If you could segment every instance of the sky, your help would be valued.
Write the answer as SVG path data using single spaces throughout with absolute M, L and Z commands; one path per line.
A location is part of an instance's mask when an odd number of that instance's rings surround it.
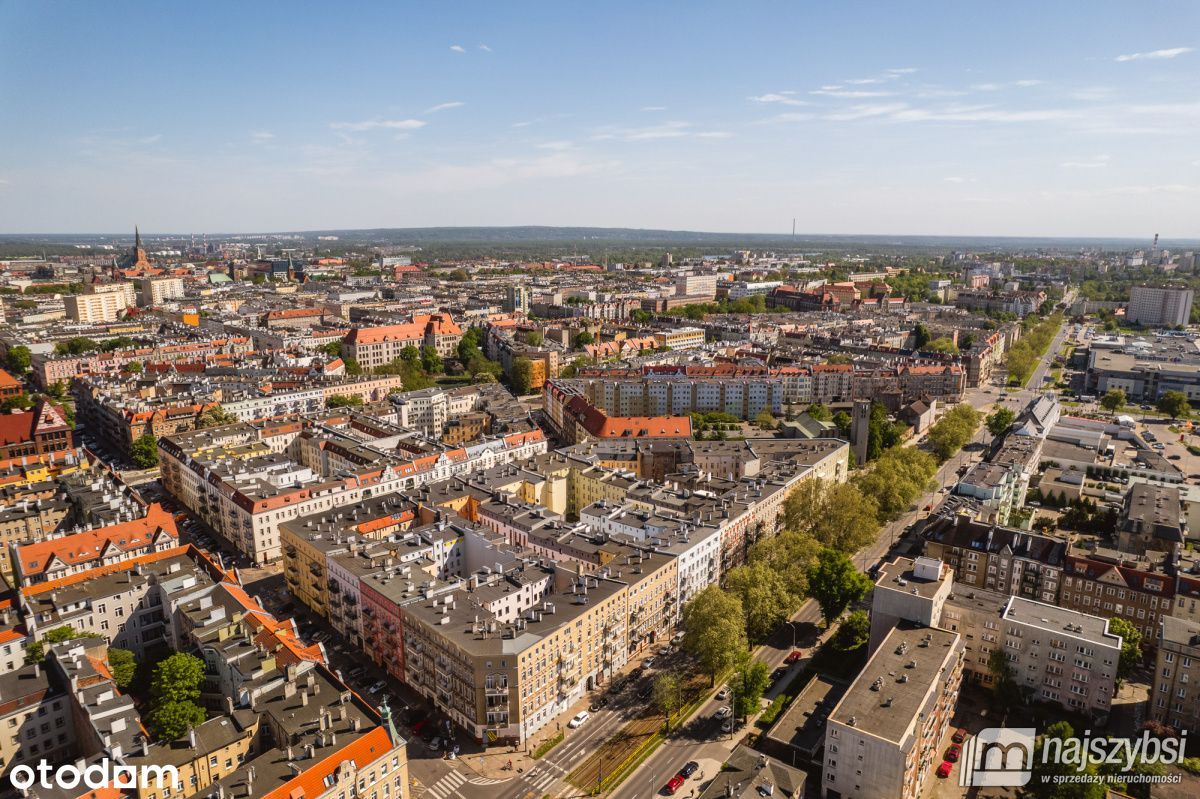
M 855 0 L 574 2 L 123 2 L 83 3 L 0 0 L 0 233 L 161 232 L 240 232 L 420 226 L 557 225 L 777 233 L 829 234 L 1198 237 L 1200 229 L 1200 3 L 1194 2 Z

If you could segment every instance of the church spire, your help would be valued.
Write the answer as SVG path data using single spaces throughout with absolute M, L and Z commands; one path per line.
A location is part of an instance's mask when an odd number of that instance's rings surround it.
M 137 225 L 135 225 L 135 250 L 141 249 L 140 231 Z

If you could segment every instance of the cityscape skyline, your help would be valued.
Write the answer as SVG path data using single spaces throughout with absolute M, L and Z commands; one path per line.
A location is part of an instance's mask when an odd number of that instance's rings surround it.
M 601 11 L 534 4 L 520 17 L 481 4 L 455 16 L 436 9 L 371 6 L 348 15 L 312 6 L 280 18 L 266 9 L 239 9 L 237 21 L 213 9 L 147 8 L 139 4 L 83 9 L 22 4 L 0 7 L 0 95 L 17 121 L 0 133 L 0 233 L 122 232 L 135 217 L 144 230 L 251 232 L 441 226 L 598 226 L 729 232 L 788 233 L 792 218 L 802 234 L 1111 237 L 1186 239 L 1200 236 L 1192 213 L 1200 186 L 1200 148 L 1195 143 L 1200 56 L 1181 33 L 1200 21 L 1196 6 L 1169 2 L 1134 8 L 1116 2 L 1038 10 L 1038 26 L 1029 26 L 1030 3 L 995 10 L 938 3 L 914 7 L 798 8 L 764 3 L 732 12 L 721 4 L 614 5 Z

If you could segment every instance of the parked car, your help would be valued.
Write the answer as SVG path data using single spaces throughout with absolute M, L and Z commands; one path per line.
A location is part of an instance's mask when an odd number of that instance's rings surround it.
M 729 718 L 724 720 L 721 726 L 721 731 L 725 733 L 729 733 L 733 731 L 734 727 L 733 719 Z
M 585 710 L 577 713 L 568 723 L 568 727 L 573 729 L 578 728 L 584 724 L 590 717 L 589 712 Z
M 608 703 L 607 697 L 601 696 L 595 699 L 589 706 L 589 712 L 595 712 L 605 707 Z
M 644 669 L 648 669 L 652 668 L 655 661 L 655 657 L 651 656 L 643 660 L 641 665 Z
M 952 743 L 945 752 L 944 757 L 944 761 L 955 762 L 960 758 L 962 750 L 962 746 L 956 743 Z
M 964 743 L 969 734 L 965 728 L 957 728 L 952 736 L 952 741 L 957 744 L 961 744 Z
M 717 693 L 715 697 L 717 701 L 724 701 L 728 698 L 729 694 L 729 688 L 722 688 Z
M 715 718 L 720 719 L 725 719 L 729 718 L 732 714 L 732 709 L 729 705 L 720 707 L 714 715 Z
M 674 795 L 679 788 L 684 784 L 685 778 L 675 775 L 663 787 L 662 792 L 667 795 Z
M 672 643 L 677 644 L 683 641 L 685 634 L 683 631 L 679 631 L 671 639 Z
M 377 693 L 383 690 L 386 685 L 385 681 L 380 680 L 374 683 L 368 687 L 367 692 L 371 694 Z
M 945 778 L 949 776 L 953 767 L 953 763 L 949 761 L 943 761 L 937 769 L 936 774 L 938 778 Z
M 678 773 L 678 775 L 685 778 L 685 779 L 689 777 L 698 770 L 699 764 L 695 761 L 689 761 L 682 767 Z
M 788 671 L 788 667 L 780 666 L 773 671 L 771 675 L 771 681 L 775 682 L 782 678 Z
M 803 657 L 803 653 L 801 649 L 796 649 L 790 652 L 786 658 L 786 662 L 789 664 L 792 664 L 802 659 Z
M 430 750 L 435 751 L 439 750 L 441 745 L 441 739 L 439 736 L 435 736 L 429 743 L 428 746 Z

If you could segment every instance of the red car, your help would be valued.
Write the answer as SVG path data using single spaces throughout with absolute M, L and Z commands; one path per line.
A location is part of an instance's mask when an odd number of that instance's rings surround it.
M 943 761 L 937 769 L 936 774 L 940 778 L 945 778 L 949 776 L 953 767 L 953 762 L 946 760 L 948 761 Z
M 949 746 L 944 755 L 944 760 L 952 763 L 957 761 L 961 754 L 962 748 L 960 744 L 954 743 Z
M 789 653 L 785 660 L 788 664 L 792 664 L 798 661 L 803 658 L 802 650 L 797 649 Z
M 684 784 L 685 778 L 677 774 L 670 779 L 663 788 L 663 792 L 667 795 L 674 795 L 679 788 Z
M 960 744 L 964 743 L 969 734 L 965 728 L 959 728 L 952 734 L 952 741 L 957 744 Z

